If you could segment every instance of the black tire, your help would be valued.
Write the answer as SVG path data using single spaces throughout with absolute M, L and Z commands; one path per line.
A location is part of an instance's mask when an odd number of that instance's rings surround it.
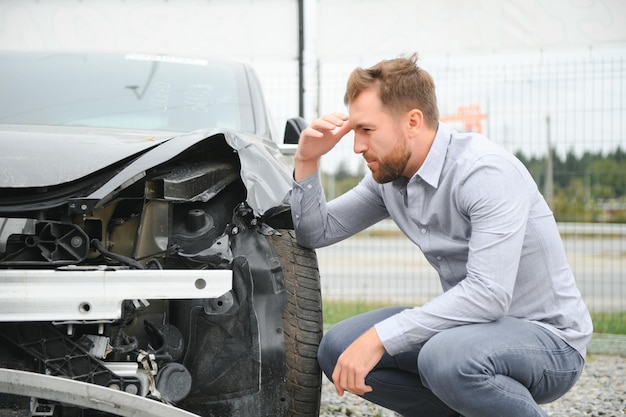
M 321 393 L 321 372 L 317 359 L 317 351 L 323 332 L 322 303 L 318 264 L 315 251 L 299 246 L 296 242 L 294 231 L 281 229 L 278 235 L 271 236 L 268 241 L 279 258 L 284 276 L 288 302 L 284 307 L 282 312 L 286 355 L 286 368 L 287 386 L 290 396 L 289 417 L 319 417 Z

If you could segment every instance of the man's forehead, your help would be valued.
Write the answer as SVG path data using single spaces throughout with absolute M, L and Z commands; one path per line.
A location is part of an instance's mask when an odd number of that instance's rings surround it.
M 370 90 L 366 90 L 356 96 L 354 100 L 348 104 L 348 110 L 349 114 L 353 113 L 357 113 L 369 111 L 379 111 L 383 110 L 383 106 L 381 101 L 377 93 Z
M 367 93 L 363 92 L 352 101 L 348 106 L 348 112 L 350 123 L 354 126 L 361 124 L 372 124 L 385 113 L 388 113 L 388 109 L 385 108 L 377 94 Z

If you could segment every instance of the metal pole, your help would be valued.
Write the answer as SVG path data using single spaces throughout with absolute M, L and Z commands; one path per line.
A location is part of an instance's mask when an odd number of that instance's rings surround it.
M 298 61 L 299 83 L 299 111 L 298 113 L 300 117 L 304 117 L 304 0 L 298 0 L 298 23 L 299 21 L 298 34 L 299 39 L 298 46 Z
M 547 140 L 547 146 L 548 150 L 547 154 L 546 175 L 545 188 L 544 192 L 546 201 L 549 207 L 552 208 L 553 204 L 553 150 L 551 145 L 550 118 L 549 114 L 546 118 Z

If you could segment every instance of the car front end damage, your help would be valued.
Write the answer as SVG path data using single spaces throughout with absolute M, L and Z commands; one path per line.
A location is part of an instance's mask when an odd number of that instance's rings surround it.
M 109 140 L 98 141 L 108 130 L 88 131 L 70 128 L 77 166 L 58 170 L 46 166 L 46 152 L 30 153 L 17 150 L 0 156 L 4 172 L 22 172 L 26 162 L 36 173 L 0 177 L 0 414 L 14 416 L 195 415 L 206 416 L 317 416 L 320 380 L 315 354 L 321 335 L 319 276 L 314 252 L 296 246 L 286 199 L 291 186 L 291 176 L 277 147 L 254 135 L 223 129 L 202 129 L 183 135 L 155 136 L 146 141 L 116 142 L 120 148 L 111 153 Z M 27 133 L 22 126 L 1 131 L 0 140 Z M 101 162 L 95 170 L 80 169 L 87 154 Z M 53 141 L 48 137 L 29 146 L 52 146 Z M 52 134 L 41 132 L 31 138 Z

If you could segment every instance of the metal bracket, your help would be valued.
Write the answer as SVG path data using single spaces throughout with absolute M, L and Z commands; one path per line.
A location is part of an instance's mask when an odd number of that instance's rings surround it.
M 211 270 L 87 270 L 76 268 L 76 270 L 0 270 L 0 322 L 25 321 L 55 321 L 76 320 L 81 321 L 115 319 L 121 318 L 121 305 L 124 300 L 178 299 L 205 299 L 218 298 L 232 289 L 232 270 Z

